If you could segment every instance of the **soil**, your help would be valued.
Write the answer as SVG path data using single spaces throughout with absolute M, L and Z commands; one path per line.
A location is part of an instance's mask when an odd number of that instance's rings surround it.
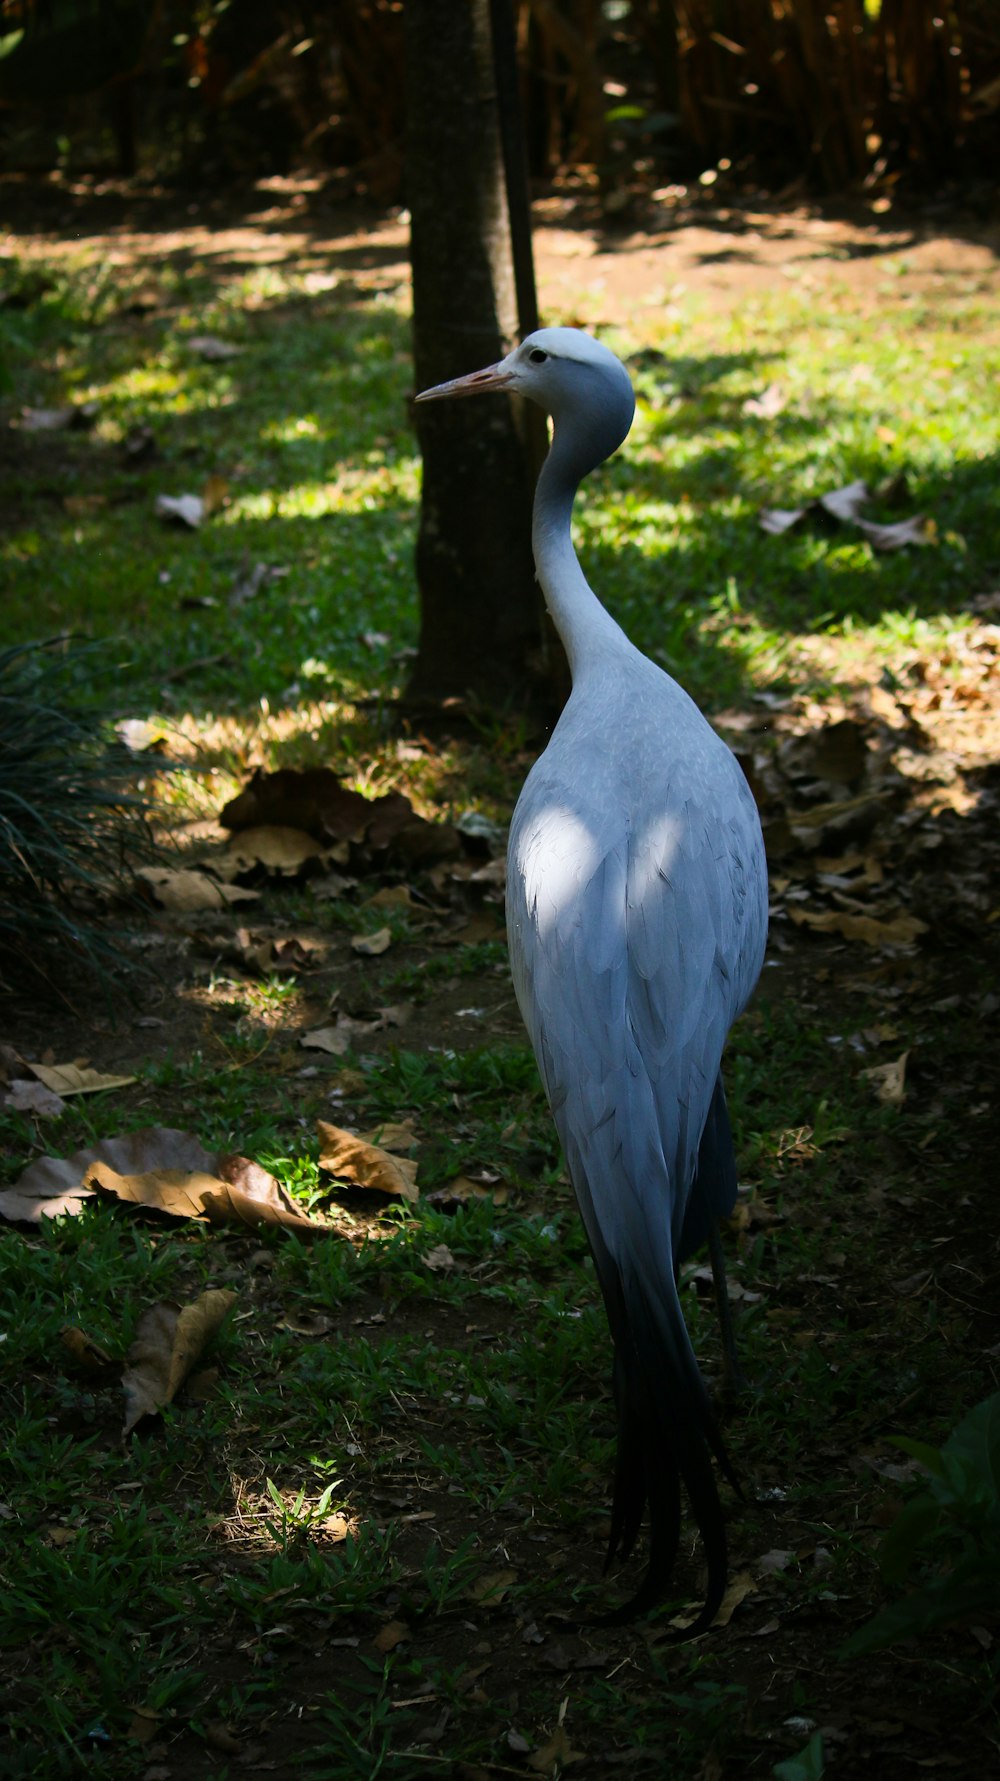
M 789 998 L 841 1039 L 869 1009 L 905 1010 L 935 1033 L 934 1049 L 911 1059 L 908 1092 L 941 1116 L 886 1160 L 895 1191 L 875 1212 L 879 1183 L 860 1183 L 862 1214 L 877 1224 L 880 1255 L 854 1277 L 802 1282 L 798 1301 L 781 1309 L 802 1332 L 822 1328 L 828 1302 L 876 1341 L 878 1293 L 919 1294 L 929 1243 L 943 1244 L 941 1289 L 962 1302 L 976 1352 L 997 1356 L 996 1051 L 973 1035 L 995 1015 L 1000 922 L 995 921 L 997 762 L 1000 705 L 995 611 L 957 627 L 975 669 L 965 701 L 935 689 L 933 664 L 915 665 L 905 699 L 888 711 L 861 694 L 851 707 L 820 711 L 789 701 L 783 740 L 816 736 L 833 720 L 857 725 L 893 796 L 893 830 L 884 850 L 897 902 L 873 907 L 876 920 L 904 911 L 927 923 L 917 945 L 859 947 L 844 928 L 813 931 L 791 919 L 806 875 L 793 845 L 777 856 L 772 961 L 762 980 L 760 1009 Z M 660 206 L 610 233 L 592 216 L 586 196 L 562 194 L 539 204 L 536 249 L 543 312 L 590 325 L 665 304 L 683 284 L 709 308 L 726 309 L 777 278 L 794 278 L 822 297 L 845 277 L 877 301 L 886 261 L 904 252 L 915 282 L 965 276 L 994 291 L 1000 283 L 1000 229 L 973 221 L 780 207 Z M 880 1601 L 877 1579 L 851 1601 L 829 1602 L 812 1585 L 790 1602 L 758 1574 L 745 1601 L 712 1637 L 725 1643 L 728 1676 L 748 1689 L 746 1760 L 735 1766 L 708 1750 L 702 1778 L 766 1773 L 822 1725 L 830 1774 L 900 1781 L 925 1768 L 978 1777 L 995 1761 L 995 1721 L 942 1689 L 949 1664 L 994 1641 L 997 1625 L 938 1636 L 932 1646 L 846 1668 L 832 1659 L 841 1637 Z M 200 1050 L 229 1065 L 237 1008 L 211 987 L 215 977 L 245 970 L 244 928 L 259 942 L 296 937 L 320 949 L 294 996 L 258 1017 L 261 1043 L 275 1060 L 275 1107 L 283 1106 L 289 1073 L 312 1098 L 318 1081 L 297 1040 L 336 1008 L 358 1019 L 380 1019 L 379 961 L 358 959 L 348 933 L 288 912 L 288 892 L 265 882 L 263 900 L 246 911 L 182 915 L 147 906 L 123 954 L 127 994 L 106 1014 L 85 987 L 63 980 L 53 1000 L 14 987 L 5 1006 L 3 1036 L 23 1057 L 87 1058 L 103 1071 L 122 1072 Z M 396 292 L 407 282 L 405 223 L 330 207 L 318 181 L 273 180 L 212 202 L 5 180 L 2 192 L 11 229 L 0 250 L 47 257 L 97 247 L 111 259 L 161 261 L 165 254 L 232 267 L 286 259 L 340 273 L 366 291 Z M 601 1673 L 640 1704 L 663 1685 L 650 1668 L 649 1642 L 640 1627 L 585 1627 L 549 1614 L 540 1626 L 504 1603 L 501 1591 L 494 1607 L 407 1634 L 411 1652 L 473 1667 L 469 1709 L 495 1730 L 497 1761 L 458 1774 L 559 1772 L 559 1752 L 532 1768 L 506 1732 L 545 1678 L 551 1681 L 550 1732 L 582 1672 Z M 314 1747 L 310 1716 L 334 1675 L 361 1682 L 373 1647 L 319 1620 L 297 1634 L 289 1690 L 297 1703 L 235 1751 L 225 1726 L 151 1746 L 151 1773 L 208 1779 L 224 1766 L 291 1779 Z M 788 1549 L 809 1570 L 855 1505 L 871 1513 L 868 1459 L 839 1451 L 836 1427 L 821 1431 L 802 1465 L 814 1488 L 795 1519 L 776 1510 L 781 1478 L 761 1475 L 732 1519 L 735 1575 L 770 1548 Z M 491 966 L 484 977 L 431 978 L 401 1030 L 385 1024 L 365 1036 L 365 1049 L 460 1047 L 521 1032 L 507 976 Z M 448 948 L 497 928 L 495 893 L 470 889 L 468 863 L 449 888 L 416 875 L 416 889 L 440 909 L 422 938 L 393 951 L 393 966 L 421 968 Z M 600 1576 L 603 1527 L 597 1520 L 592 1538 L 569 1548 L 563 1535 L 516 1522 L 497 1531 L 497 1570 Z M 407 1518 L 418 1564 L 425 1516 L 446 1547 L 479 1530 L 475 1511 L 414 1465 L 385 1513 Z M 581 1776 L 667 1774 L 667 1751 L 607 1747 L 594 1724 L 573 1731 Z M 796 803 L 789 779 L 754 752 L 759 712 L 731 731 L 759 788 L 772 834 Z M 449 1773 L 449 1707 L 432 1696 L 417 1711 L 409 1745 L 426 1753 L 428 1774 Z M 219 1677 L 245 1682 L 269 1656 L 220 1634 L 213 1659 Z M 456 1347 L 503 1337 L 502 1315 L 478 1329 L 433 1319 Z M 463 1441 L 462 1412 L 439 1407 L 435 1437 Z M 351 1301 L 351 1325 L 383 1315 L 380 1301 Z M 873 1445 L 901 1406 L 872 1405 Z M 421 1307 L 400 1313 L 399 1335 L 429 1318 Z M 157 1120 L 171 1122 L 170 1091 L 156 1090 Z M 899 765 L 908 747 L 921 755 L 919 772 Z M 836 915 L 839 906 L 809 896 L 808 907 Z M 338 1066 L 322 1059 L 321 1085 Z M 354 1198 L 360 1221 L 376 1214 Z M 811 1718 L 793 1723 L 801 1701 Z

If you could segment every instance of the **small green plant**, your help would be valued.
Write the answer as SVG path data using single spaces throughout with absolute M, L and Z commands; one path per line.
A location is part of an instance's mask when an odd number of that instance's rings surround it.
M 265 1525 L 276 1545 L 285 1553 L 290 1552 L 306 1540 L 310 1532 L 328 1516 L 332 1499 L 343 1480 L 336 1479 L 325 1487 L 315 1502 L 308 1501 L 305 1486 L 301 1487 L 292 1501 L 288 1502 L 271 1478 L 265 1480 L 268 1493 L 278 1511 L 278 1521 L 266 1520 Z
M 908 1438 L 896 1437 L 894 1444 L 919 1462 L 930 1477 L 929 1488 L 911 1498 L 885 1536 L 880 1555 L 881 1574 L 890 1584 L 899 1584 L 919 1565 L 921 1586 L 877 1614 L 846 1643 L 842 1656 L 857 1656 L 977 1613 L 994 1613 L 1000 1594 L 1000 1392 L 983 1401 L 956 1427 L 940 1449 Z

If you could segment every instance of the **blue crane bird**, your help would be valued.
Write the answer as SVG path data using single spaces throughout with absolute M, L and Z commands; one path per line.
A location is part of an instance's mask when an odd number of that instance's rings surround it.
M 507 922 L 514 987 L 559 1135 L 596 1266 L 613 1339 L 618 1439 L 609 1557 L 631 1554 L 647 1507 L 650 1533 L 646 1577 L 615 1619 L 646 1613 L 664 1593 L 678 1551 L 682 1481 L 702 1538 L 707 1564 L 706 1600 L 688 1636 L 709 1626 L 725 1593 L 727 1570 L 725 1527 L 711 1455 L 735 1484 L 683 1316 L 676 1280 L 680 1264 L 711 1238 L 718 1258 L 718 1221 L 736 1201 L 735 1159 L 720 1065 L 727 1033 L 753 992 L 763 959 L 767 917 L 766 865 L 757 808 L 737 761 L 681 687 L 633 645 L 590 590 L 571 540 L 572 507 L 580 481 L 621 445 L 633 421 L 634 395 L 626 369 L 608 349 L 574 328 L 546 328 L 533 333 L 498 364 L 424 391 L 419 402 L 502 390 L 529 397 L 552 416 L 554 437 L 536 487 L 532 542 L 538 578 L 570 664 L 572 691 L 548 744 L 526 779 L 512 818 L 507 866 Z

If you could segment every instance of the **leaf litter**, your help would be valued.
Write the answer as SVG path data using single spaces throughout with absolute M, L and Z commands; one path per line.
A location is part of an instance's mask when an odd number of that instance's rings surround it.
M 129 1435 L 144 1418 L 158 1414 L 172 1402 L 238 1298 L 234 1291 L 209 1289 L 188 1305 L 163 1302 L 148 1308 L 140 1318 L 133 1342 L 129 1348 L 123 1382 L 126 1405 L 123 1434 Z

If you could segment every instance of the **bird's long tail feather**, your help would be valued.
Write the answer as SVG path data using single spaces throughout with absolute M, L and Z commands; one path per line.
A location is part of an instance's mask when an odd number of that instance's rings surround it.
M 606 1272 L 609 1258 L 603 1257 L 600 1269 L 615 1346 L 614 1386 L 618 1412 L 618 1447 L 609 1556 L 627 1558 L 633 1550 L 646 1508 L 649 1516 L 650 1548 L 646 1574 L 637 1592 L 611 1617 L 623 1621 L 647 1612 L 664 1594 L 676 1556 L 680 1536 L 682 1483 L 702 1538 L 708 1573 L 705 1605 L 681 1636 L 694 1637 L 710 1625 L 723 1599 L 727 1577 L 727 1551 L 724 1518 L 712 1463 L 713 1454 L 725 1475 L 738 1488 L 689 1338 L 673 1276 L 653 1301 L 640 1279 L 623 1280 L 616 1267 L 610 1280 Z

